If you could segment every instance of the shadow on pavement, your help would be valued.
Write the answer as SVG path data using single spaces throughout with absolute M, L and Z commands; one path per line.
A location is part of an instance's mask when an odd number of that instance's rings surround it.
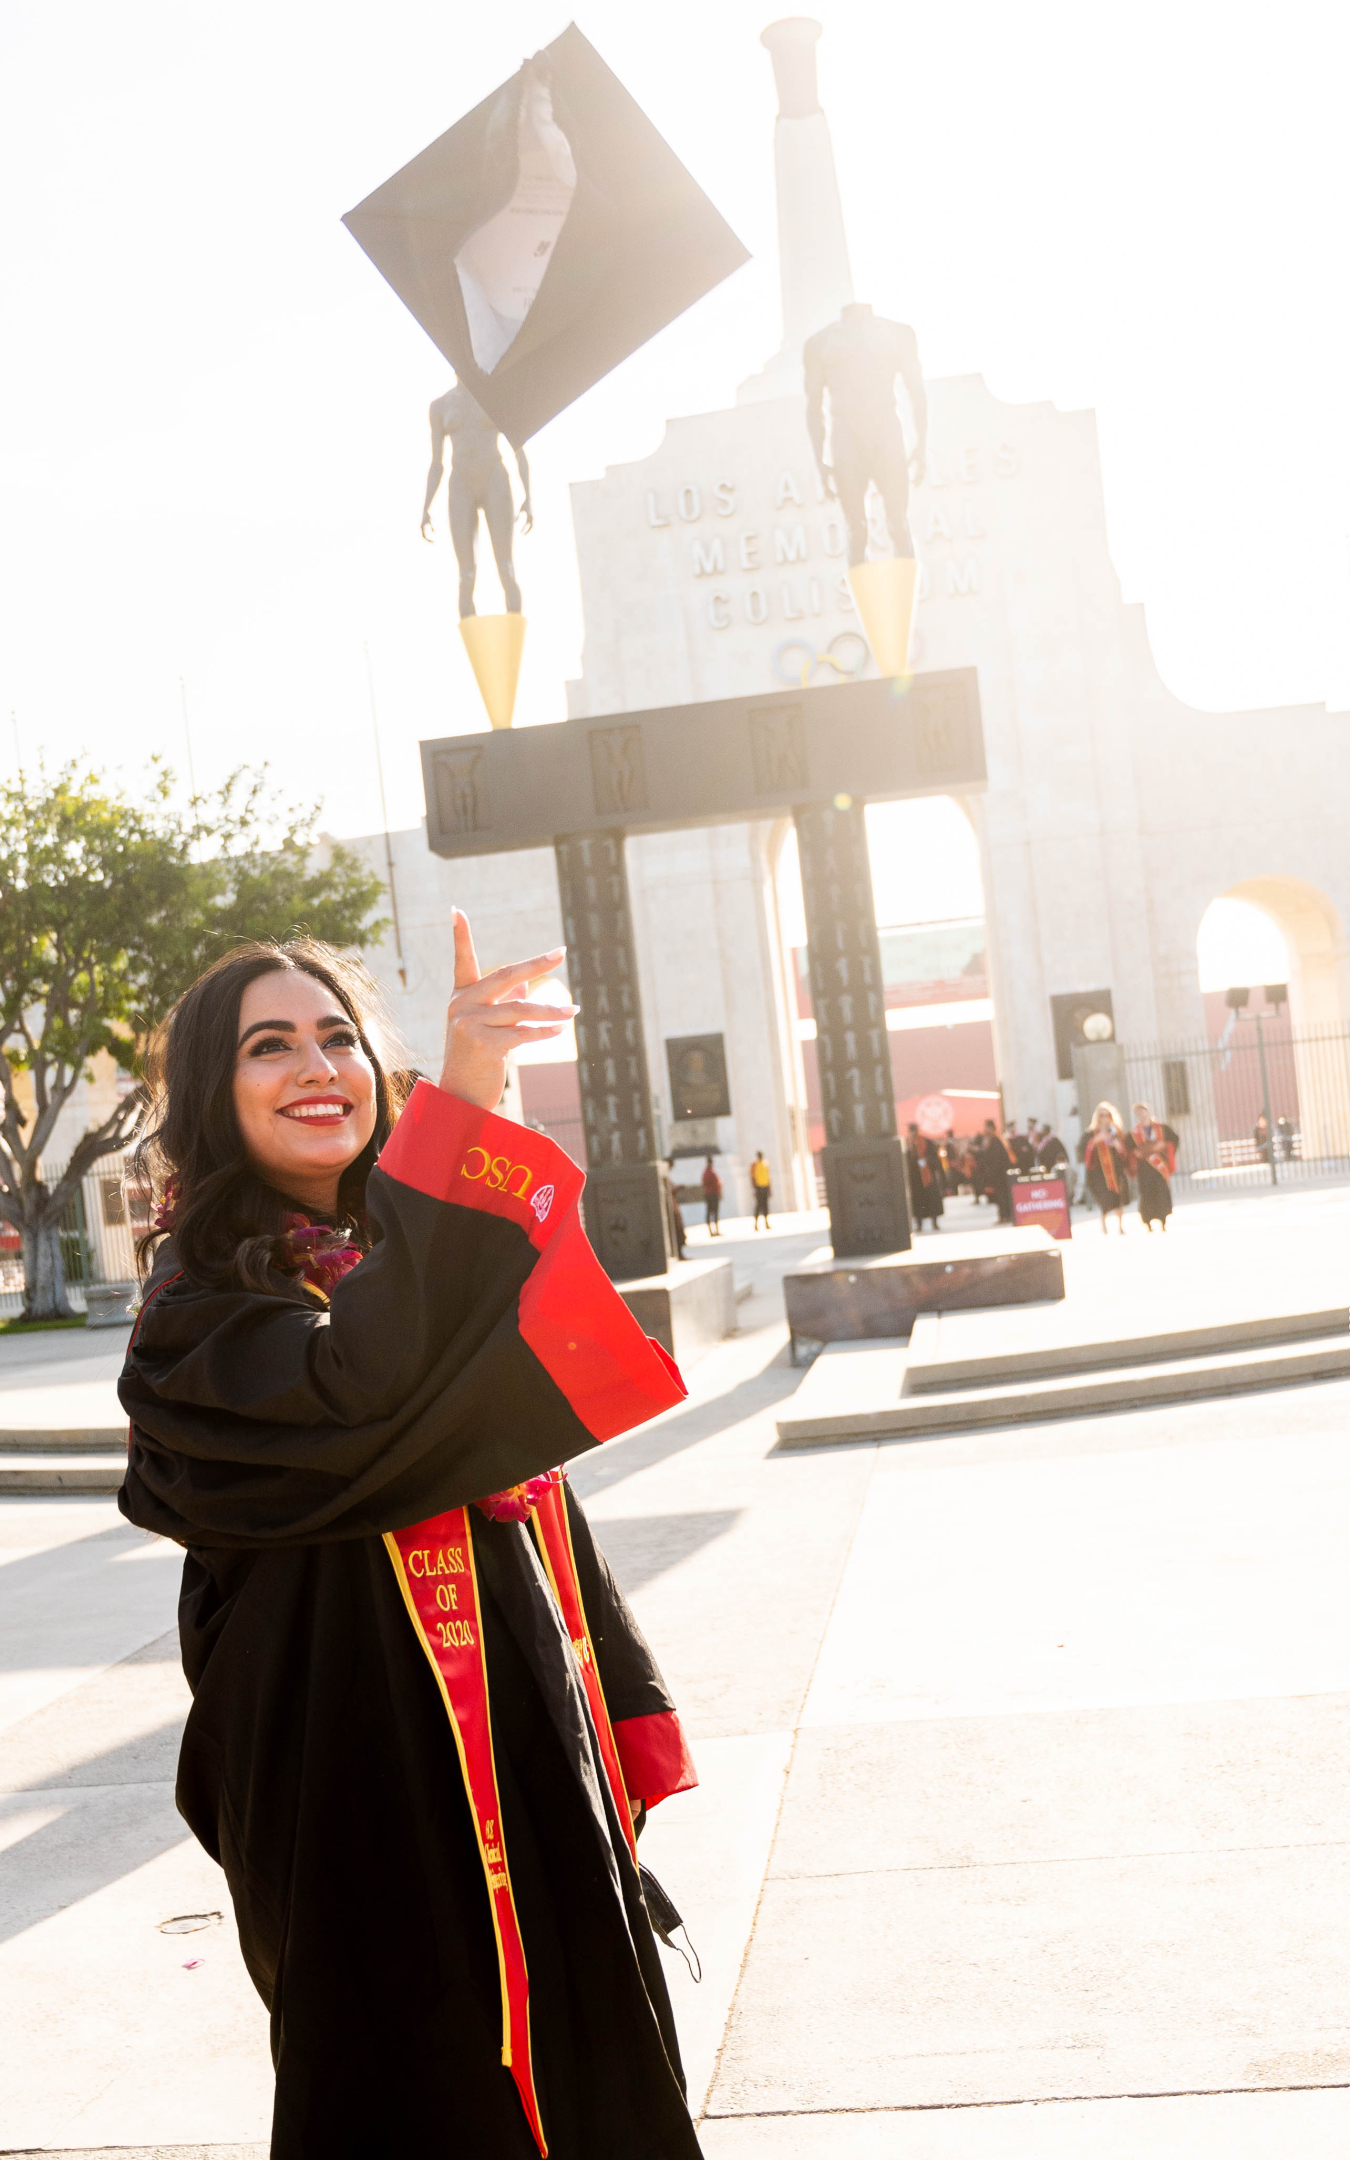
M 627 1478 L 667 1459 L 785 1399 L 799 1387 L 802 1372 L 789 1364 L 786 1343 L 780 1343 L 763 1368 L 723 1392 L 674 1411 L 655 1424 L 608 1443 L 569 1466 L 569 1475 L 582 1502 L 614 1487 Z
M 72 1789 L 57 1818 L 31 1831 L 0 1853 L 0 1942 L 9 1940 L 141 1868 L 191 1836 L 174 1805 L 171 1783 L 116 1783 L 112 1776 L 124 1751 L 114 1747 L 105 1757 L 109 1783 Z M 47 1793 L 8 1795 L 9 1804 L 0 1815 L 21 1812 L 24 1798 L 39 1806 Z M 178 1722 L 151 1737 L 162 1744 L 172 1740 L 176 1754 Z M 93 1771 L 101 1759 L 94 1758 L 82 1768 Z
M 91 1534 L 7 1560 L 0 1568 L 0 1672 L 22 1671 L 35 1664 L 33 1643 L 24 1624 L 64 1610 L 76 1614 L 102 1611 L 108 1591 L 116 1589 L 125 1571 L 126 1555 L 146 1543 L 146 1534 L 121 1521 Z M 118 1565 L 119 1577 L 109 1579 L 109 1570 Z
M 724 1510 L 661 1514 L 608 1520 L 596 1526 L 598 1541 L 625 1593 L 634 1593 L 705 1546 L 730 1533 L 746 1511 L 736 1508 Z

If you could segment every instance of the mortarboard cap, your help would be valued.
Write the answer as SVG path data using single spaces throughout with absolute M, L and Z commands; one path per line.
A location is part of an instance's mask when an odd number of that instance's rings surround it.
M 496 91 L 347 214 L 343 222 L 448 360 L 459 379 L 513 443 L 525 440 L 743 262 L 749 254 L 617 78 L 573 23 Z

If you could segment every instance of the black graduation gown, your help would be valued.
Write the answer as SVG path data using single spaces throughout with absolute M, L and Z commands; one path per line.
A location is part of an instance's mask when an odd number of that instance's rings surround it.
M 1176 1131 L 1167 1124 L 1156 1124 L 1149 1128 L 1135 1128 L 1136 1148 L 1134 1168 L 1138 1186 L 1139 1217 L 1146 1222 L 1165 1221 L 1174 1208 L 1170 1180 L 1165 1170 L 1158 1167 L 1144 1150 L 1151 1143 L 1159 1153 L 1156 1143 L 1161 1142 L 1175 1150 L 1179 1143 Z
M 921 1137 L 918 1142 L 908 1141 L 906 1147 L 911 1216 L 916 1221 L 931 1219 L 935 1225 L 944 1212 L 944 1173 L 941 1153 L 935 1141 Z M 924 1182 L 924 1169 L 928 1170 L 928 1183 Z
M 501 1992 L 489 1900 L 452 1732 L 381 1536 L 537 1474 L 677 1399 L 680 1387 L 599 1271 L 575 1217 L 581 1175 L 549 1140 L 420 1085 L 367 1187 L 375 1248 L 334 1290 L 330 1310 L 283 1277 L 270 1294 L 202 1289 L 178 1275 L 171 1245 L 160 1253 L 120 1386 L 132 1426 L 122 1512 L 187 1547 L 179 1619 L 192 1697 L 179 1766 L 177 1805 L 229 1881 L 247 1967 L 270 2010 L 276 2078 L 273 2160 L 398 2160 L 423 2149 L 457 2160 L 531 2160 L 537 2150 L 501 2047 Z M 527 1962 L 534 2075 L 552 2160 L 696 2160 L 668 1999 L 637 1875 L 601 1767 L 579 1670 L 528 1527 L 470 1511 L 503 1831 Z M 692 1780 L 669 1699 L 650 1653 L 569 1492 L 568 1509 L 586 1615 L 630 1792 L 649 1801 Z
M 1010 1180 L 1013 1164 L 1005 1142 L 998 1135 L 987 1135 L 980 1155 L 979 1164 L 982 1186 L 996 1206 L 1000 1222 L 1010 1222 L 1012 1218 Z
M 1092 1200 L 1103 1214 L 1123 1210 L 1131 1196 L 1127 1156 L 1123 1142 L 1112 1145 L 1090 1137 L 1085 1150 L 1086 1182 Z M 1115 1185 L 1108 1175 L 1105 1158 L 1109 1153 Z

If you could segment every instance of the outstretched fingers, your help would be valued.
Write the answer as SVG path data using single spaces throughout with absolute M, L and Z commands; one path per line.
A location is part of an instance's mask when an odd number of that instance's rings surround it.
M 524 986 L 530 986 L 552 974 L 566 954 L 566 946 L 561 946 L 549 952 L 497 968 L 481 979 L 484 992 L 496 1004 L 514 989 Z
M 522 1025 L 536 1027 L 563 1027 L 580 1011 L 578 1006 L 518 1000 L 494 1002 L 483 1007 L 476 1016 L 483 1024 L 495 1028 Z
M 455 956 L 454 987 L 458 990 L 472 986 L 482 979 L 468 917 L 456 906 L 452 911 L 452 924 Z
M 492 1045 L 494 1052 L 504 1057 L 515 1051 L 561 1035 L 566 1025 L 566 1021 L 562 1023 L 544 1026 L 534 1025 L 513 1025 L 501 1028 L 494 1036 Z

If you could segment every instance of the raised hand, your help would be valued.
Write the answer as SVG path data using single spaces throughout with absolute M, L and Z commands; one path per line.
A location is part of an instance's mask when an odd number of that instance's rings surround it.
M 455 949 L 455 989 L 447 1009 L 444 1062 L 439 1084 L 442 1089 L 482 1108 L 494 1109 L 504 1090 L 508 1055 L 528 1044 L 558 1036 L 578 1010 L 578 1006 L 530 1002 L 514 995 L 549 976 L 563 958 L 565 946 L 481 975 L 468 919 L 458 907 L 452 912 Z

